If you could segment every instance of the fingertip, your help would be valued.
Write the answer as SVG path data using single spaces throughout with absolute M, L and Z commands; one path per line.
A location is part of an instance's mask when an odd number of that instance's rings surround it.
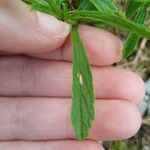
M 27 54 L 38 53 L 49 52 L 54 50 L 62 46 L 68 35 L 70 31 L 70 25 L 64 22 L 60 21 L 52 16 L 43 13 L 30 11 L 30 8 L 21 1 L 15 0 L 10 1 L 3 1 L 4 5 L 0 8 L 0 15 L 1 19 L 0 28 L 0 33 L 2 36 L 2 38 L 0 38 L 0 46 L 2 50 L 8 52 L 23 53 Z M 5 7 L 9 7 L 6 10 Z
M 105 101 L 101 102 L 99 102 L 103 108 L 96 106 L 96 111 L 97 115 L 95 121 L 95 123 L 93 129 L 92 136 L 90 136 L 94 139 L 101 140 L 115 140 L 126 139 L 131 137 L 137 133 L 141 126 L 141 116 L 138 109 L 137 110 L 137 106 L 131 102 L 126 101 L 122 100 L 110 100 L 112 101 L 107 101 L 107 107 L 105 103 Z M 100 119 L 100 115 L 106 116 L 108 117 L 101 117 Z
M 39 12 L 37 12 L 37 28 L 36 26 L 35 31 L 33 37 L 32 45 L 35 45 L 35 48 L 31 46 L 33 53 L 41 53 L 50 52 L 56 50 L 61 47 L 64 43 L 66 39 L 70 32 L 71 28 L 71 26 L 65 22 L 61 21 L 50 15 Z M 38 42 L 34 41 L 34 38 L 37 39 Z
M 146 92 L 145 88 L 145 84 L 143 80 L 139 75 L 135 74 L 137 77 L 137 82 L 139 82 L 138 86 L 139 96 L 137 98 L 137 103 L 140 103 L 144 98 Z
M 120 122 L 122 123 L 118 126 L 120 126 L 122 130 L 120 131 L 122 135 L 121 139 L 126 139 L 130 138 L 136 134 L 139 130 L 140 129 L 142 120 L 141 115 L 137 107 L 136 106 L 136 105 L 128 103 L 126 109 L 126 110 L 123 116 L 126 119 L 123 119 L 127 121 L 125 122 Z
M 125 81 L 124 84 L 128 84 L 126 85 L 126 89 L 123 90 L 125 90 L 124 93 L 126 93 L 128 95 L 128 99 L 133 100 L 133 102 L 138 103 L 142 101 L 144 97 L 145 93 L 145 86 L 144 82 L 140 76 L 132 71 L 128 70 L 124 70 L 126 83 Z
M 38 12 L 35 13 L 36 21 L 35 23 L 32 27 L 31 25 L 32 32 L 28 33 L 28 35 L 27 35 L 30 39 L 28 51 L 25 52 L 27 53 L 41 53 L 50 52 L 55 50 L 61 47 L 64 43 L 66 39 L 70 32 L 71 26 L 68 24 L 55 18 L 55 17 L 44 13 Z
M 68 24 L 55 18 L 55 17 L 44 13 L 38 12 L 37 13 L 38 25 L 41 32 L 43 34 L 48 37 L 56 38 L 58 37 L 63 38 L 67 37 L 70 32 L 70 30 L 71 26 Z

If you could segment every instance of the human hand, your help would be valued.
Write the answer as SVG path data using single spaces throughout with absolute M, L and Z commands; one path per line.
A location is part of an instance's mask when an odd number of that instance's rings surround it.
M 31 12 L 21 1 L 15 0 L 0 0 L 0 48 L 1 52 L 0 63 L 0 135 L 0 150 L 18 150 L 22 149 L 29 150 L 39 150 L 43 149 L 60 150 L 75 150 L 77 149 L 96 150 L 101 148 L 96 141 L 123 139 L 130 137 L 138 131 L 141 123 L 141 118 L 136 105 L 143 97 L 144 93 L 144 84 L 138 75 L 126 70 L 117 68 L 110 66 L 115 62 L 119 62 L 122 45 L 121 41 L 116 37 L 108 32 L 84 25 L 80 26 L 80 30 L 81 36 L 87 49 L 92 66 L 96 99 L 95 105 L 96 109 L 96 118 L 89 139 L 82 142 L 75 141 L 73 132 L 70 121 L 71 87 L 71 71 L 72 65 L 71 60 L 71 49 L 70 38 L 67 38 L 70 29 L 69 25 L 59 21 L 50 16 L 39 13 Z

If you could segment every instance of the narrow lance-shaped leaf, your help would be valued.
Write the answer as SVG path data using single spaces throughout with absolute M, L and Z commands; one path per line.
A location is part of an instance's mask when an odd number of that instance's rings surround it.
M 96 8 L 100 11 L 103 11 L 101 10 L 105 11 L 109 11 L 110 13 L 113 12 L 118 12 L 118 10 L 116 6 L 115 5 L 112 0 L 88 0 L 92 3 L 93 3 Z
M 59 19 L 62 19 L 62 11 L 60 10 L 55 2 L 57 1 L 54 0 L 26 0 L 26 3 L 30 4 L 32 9 L 35 10 L 41 11 L 42 12 L 52 15 Z
M 34 10 L 38 11 L 52 15 L 56 17 L 58 17 L 54 15 L 56 14 L 50 9 L 52 8 L 50 8 L 48 3 L 44 1 L 43 3 L 39 3 L 39 2 L 32 1 L 32 3 L 30 3 L 32 11 L 33 10 Z
M 51 8 L 57 15 L 57 16 L 61 18 L 62 16 L 62 11 L 61 11 L 57 2 L 57 0 L 46 0 L 49 4 Z
M 60 10 L 63 10 L 63 5 L 65 4 L 67 7 L 67 11 L 69 8 L 69 1 L 67 0 L 55 0 L 57 5 Z
M 133 0 L 131 1 L 140 2 L 144 2 L 142 3 L 146 2 L 144 3 L 150 3 L 150 0 Z
M 134 17 L 134 16 L 138 11 L 140 8 L 140 7 L 144 5 L 144 3 L 138 2 L 137 2 L 130 0 L 128 3 L 126 10 L 126 14 L 125 14 L 127 18 L 130 18 Z
M 71 38 L 72 36 L 73 52 L 73 77 L 72 90 L 73 94 L 72 101 L 72 106 L 71 117 L 72 123 L 75 133 L 76 138 L 80 140 L 85 139 L 89 134 L 90 129 L 92 125 L 92 123 L 94 119 L 94 95 L 92 79 L 92 75 L 91 71 L 90 66 L 86 52 L 86 51 L 80 37 L 77 26 L 73 26 L 72 31 Z
M 22 0 L 24 3 L 25 1 L 25 3 L 30 5 L 31 4 L 33 0 Z
M 134 52 L 135 48 L 137 45 L 139 41 L 140 37 L 138 35 L 131 32 L 130 34 L 129 32 L 129 34 L 126 41 L 124 45 L 122 57 L 124 58 L 122 59 L 126 59 Z M 147 6 L 143 6 L 137 14 L 134 20 L 134 22 L 141 24 L 143 24 L 145 21 L 147 14 Z
M 150 28 L 148 28 L 142 25 L 135 23 L 134 22 L 129 20 L 123 16 L 121 16 L 117 15 L 102 11 L 96 12 L 98 11 L 74 11 L 67 14 L 66 19 L 70 19 L 70 18 L 79 22 L 85 22 L 92 21 L 94 23 L 103 22 L 116 28 L 121 30 L 122 31 L 130 31 L 140 36 L 142 36 L 150 39 Z
M 83 0 L 70 0 L 73 7 L 75 8 L 73 9 L 77 9 L 78 8 L 80 4 Z M 68 1 L 69 1 L 69 0 L 68 0 Z
M 110 13 L 117 13 L 115 14 L 119 13 L 119 11 L 112 0 L 87 0 L 90 2 L 95 6 L 98 11 L 108 11 Z M 103 22 L 99 23 L 95 23 L 94 25 L 98 28 L 107 29 L 109 25 L 108 25 Z
M 77 10 L 96 10 L 97 8 L 88 0 L 83 0 L 80 4 Z
M 90 5 L 94 4 L 92 5 L 95 6 L 96 9 L 92 9 L 95 10 L 102 11 L 106 11 L 110 13 L 117 13 L 115 14 L 119 13 L 119 11 L 112 0 L 85 0 L 87 1 L 91 4 Z M 98 28 L 105 29 L 105 30 L 108 29 L 109 25 L 108 25 L 103 22 L 99 23 L 95 23 L 94 26 Z
M 96 12 L 97 9 L 101 11 L 103 10 L 106 11 L 114 12 L 118 12 L 118 10 L 116 6 L 115 5 L 112 0 L 83 0 L 81 4 L 79 5 L 78 10 L 95 10 Z

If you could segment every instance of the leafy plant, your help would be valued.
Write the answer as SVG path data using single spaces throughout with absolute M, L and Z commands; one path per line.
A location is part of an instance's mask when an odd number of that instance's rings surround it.
M 130 149 L 129 149 L 126 143 L 122 141 L 115 141 L 113 142 L 112 143 L 110 149 L 111 150 L 132 150 Z
M 32 10 L 36 10 L 55 16 L 55 17 L 72 25 L 72 29 L 71 33 L 73 48 L 73 75 L 72 90 L 73 88 L 72 97 L 72 104 L 71 119 L 73 128 L 77 139 L 81 140 L 87 138 L 90 132 L 94 118 L 95 111 L 94 110 L 94 95 L 92 79 L 92 75 L 90 67 L 90 63 L 89 63 L 87 54 L 79 34 L 78 29 L 78 25 L 81 23 L 88 24 L 92 24 L 97 27 L 106 26 L 114 27 L 122 31 L 127 31 L 127 37 L 126 41 L 124 45 L 123 54 L 123 58 L 127 58 L 131 54 L 132 54 L 141 36 L 150 39 L 150 28 L 146 27 L 144 24 L 146 17 L 147 13 L 147 9 L 150 3 L 150 0 L 129 0 L 128 5 L 125 12 L 121 12 L 117 7 L 115 3 L 111 0 L 22 0 L 31 6 Z

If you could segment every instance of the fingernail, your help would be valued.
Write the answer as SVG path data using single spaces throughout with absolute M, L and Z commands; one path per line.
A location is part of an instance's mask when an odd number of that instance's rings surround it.
M 52 38 L 60 37 L 64 38 L 65 37 L 69 34 L 71 26 L 68 24 L 64 22 L 60 21 L 54 17 L 50 15 L 39 12 L 37 12 L 38 23 L 40 31 L 44 34 L 49 37 L 54 37 Z

